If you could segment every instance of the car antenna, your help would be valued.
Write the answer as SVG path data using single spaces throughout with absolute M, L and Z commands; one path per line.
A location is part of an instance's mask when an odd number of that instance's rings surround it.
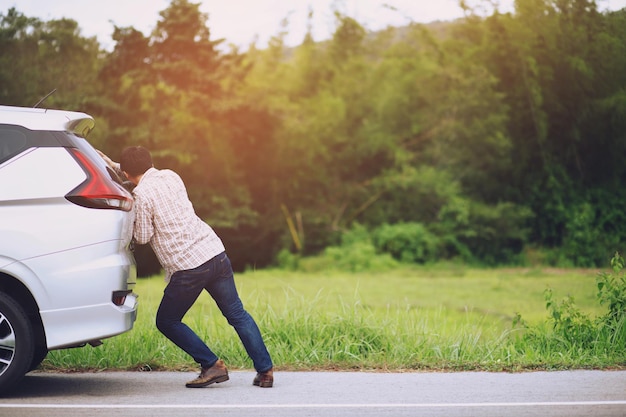
M 33 108 L 37 108 L 41 103 L 54 93 L 55 93 L 57 89 L 55 88 L 37 102 L 33 107 Z

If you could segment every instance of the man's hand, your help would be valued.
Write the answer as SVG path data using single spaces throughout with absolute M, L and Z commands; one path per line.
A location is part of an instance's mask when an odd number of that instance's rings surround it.
M 115 170 L 119 170 L 120 168 L 119 163 L 114 162 L 114 161 L 105 154 L 99 150 L 97 148 L 96 150 L 98 153 L 103 159 L 108 166 Z
M 136 185 L 132 182 L 128 180 L 127 175 L 121 171 L 120 164 L 115 162 L 102 152 L 100 150 L 96 149 L 98 153 L 109 167 L 119 176 L 121 181 L 122 181 L 121 185 L 128 191 L 132 193 Z

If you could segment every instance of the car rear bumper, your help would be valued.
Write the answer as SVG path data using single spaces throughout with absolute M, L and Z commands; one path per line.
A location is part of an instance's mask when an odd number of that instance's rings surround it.
M 40 312 L 46 333 L 48 350 L 60 349 L 82 345 L 93 341 L 108 338 L 131 330 L 137 317 L 138 300 L 136 294 L 132 293 L 127 295 L 123 305 L 117 306 L 112 303 Z

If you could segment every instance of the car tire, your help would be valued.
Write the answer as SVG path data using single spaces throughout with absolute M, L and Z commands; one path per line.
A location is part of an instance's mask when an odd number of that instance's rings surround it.
M 0 394 L 14 387 L 30 369 L 34 356 L 34 334 L 32 325 L 26 314 L 19 304 L 5 293 L 0 293 Z
M 36 370 L 46 357 L 47 357 L 48 351 L 45 345 L 40 345 L 34 349 L 33 360 L 32 358 L 31 364 L 29 368 L 29 371 Z

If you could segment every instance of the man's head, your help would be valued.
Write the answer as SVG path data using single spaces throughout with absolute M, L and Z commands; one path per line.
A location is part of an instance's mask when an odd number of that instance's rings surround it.
M 120 168 L 132 183 L 137 184 L 142 175 L 153 166 L 152 163 L 152 157 L 147 149 L 142 146 L 130 146 L 124 149 L 120 158 Z
M 133 146 L 123 149 L 120 159 L 120 168 L 130 179 L 142 176 L 147 170 L 153 166 L 153 164 L 150 152 L 146 148 L 139 146 Z

